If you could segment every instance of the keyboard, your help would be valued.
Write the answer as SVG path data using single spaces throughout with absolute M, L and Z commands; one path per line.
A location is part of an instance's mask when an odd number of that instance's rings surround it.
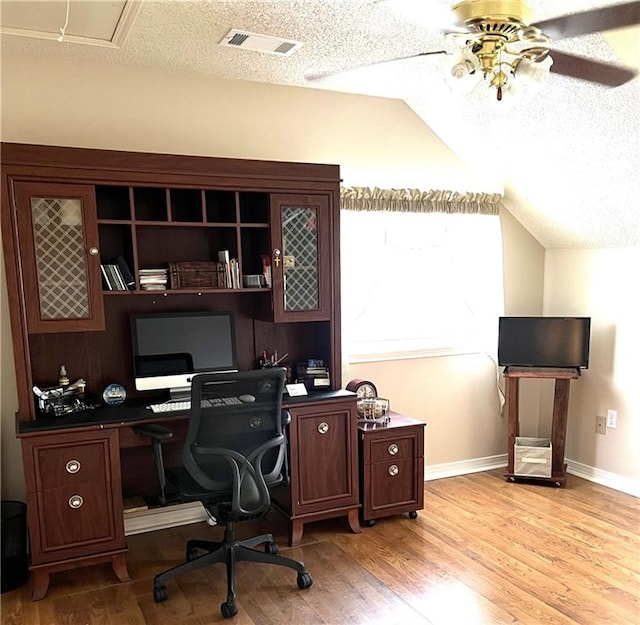
M 166 413 L 186 411 L 190 410 L 191 404 L 190 400 L 180 400 L 178 401 L 169 401 L 161 403 L 148 405 L 148 408 L 154 413 Z M 202 407 L 209 408 L 220 406 L 235 405 L 244 403 L 239 398 L 235 397 L 225 397 L 221 398 L 204 399 L 201 403 Z

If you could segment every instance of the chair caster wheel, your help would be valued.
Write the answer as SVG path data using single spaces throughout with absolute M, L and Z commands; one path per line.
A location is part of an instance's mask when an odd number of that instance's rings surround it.
M 408 518 L 413 520 L 417 518 L 418 514 L 417 515 L 417 511 L 410 511 L 408 514 Z
M 369 519 L 371 520 L 365 520 L 363 524 L 367 527 L 371 527 L 375 526 L 376 522 L 374 519 Z
M 186 551 L 186 560 L 190 562 L 198 558 L 199 557 L 199 553 L 197 548 L 188 548 Z
M 311 576 L 307 571 L 303 573 L 299 573 L 297 579 L 297 584 L 300 589 L 304 589 L 308 588 L 313 584 L 313 580 Z
M 221 613 L 224 619 L 230 618 L 236 615 L 238 611 L 237 605 L 233 601 L 228 601 L 221 604 Z
M 153 591 L 153 598 L 156 603 L 160 603 L 164 601 L 168 598 L 168 593 L 167 588 L 164 584 L 160 586 L 154 586 Z
M 279 553 L 279 549 L 277 544 L 274 542 L 266 542 L 264 546 L 264 552 L 270 554 L 275 555 Z

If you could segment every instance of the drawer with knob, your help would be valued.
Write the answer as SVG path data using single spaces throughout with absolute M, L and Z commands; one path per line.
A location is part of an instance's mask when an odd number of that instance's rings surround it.
M 59 431 L 24 437 L 22 443 L 26 482 L 28 518 L 32 567 L 78 557 L 88 557 L 113 550 L 125 548 L 120 481 L 120 464 L 118 430 L 104 430 L 69 432 Z
M 55 488 L 65 485 L 76 484 L 85 484 L 106 479 L 108 466 L 106 462 L 106 450 L 103 440 L 76 445 L 56 444 L 40 447 L 35 451 L 37 455 L 36 462 L 37 469 L 35 477 L 37 490 Z
M 76 550 L 83 551 L 88 542 L 95 544 L 115 540 L 116 529 L 113 522 L 113 511 L 105 508 L 110 500 L 109 485 L 106 481 L 76 487 L 65 487 L 43 491 L 37 493 L 38 505 L 45 523 L 41 524 L 40 549 L 44 561 L 60 558 L 61 551 L 67 556 Z
M 373 462 L 384 461 L 393 458 L 397 459 L 408 458 L 414 458 L 417 452 L 416 446 L 418 442 L 413 434 L 409 432 L 400 432 L 396 431 L 395 434 L 381 440 L 371 440 L 370 461 Z

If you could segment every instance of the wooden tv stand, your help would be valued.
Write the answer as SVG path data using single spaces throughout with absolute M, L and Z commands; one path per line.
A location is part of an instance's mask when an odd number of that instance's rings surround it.
M 580 374 L 579 368 L 545 368 L 523 367 L 506 367 L 503 375 L 507 381 L 508 452 L 508 463 L 505 477 L 514 482 L 517 478 L 552 483 L 558 486 L 564 485 L 566 477 L 566 465 L 564 461 L 570 380 L 579 378 Z M 552 448 L 552 468 L 551 477 L 546 478 L 517 475 L 514 471 L 514 450 L 515 440 L 519 435 L 519 383 L 521 378 L 555 379 L 555 387 L 553 409 L 551 438 Z

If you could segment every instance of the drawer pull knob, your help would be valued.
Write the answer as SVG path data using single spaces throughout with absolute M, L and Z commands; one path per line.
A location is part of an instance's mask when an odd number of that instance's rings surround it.
M 67 462 L 65 466 L 67 472 L 71 474 L 74 474 L 80 471 L 81 465 L 79 461 L 74 459 Z
M 320 434 L 325 434 L 329 431 L 329 426 L 327 422 L 322 422 L 318 425 L 317 429 Z
M 397 465 L 394 464 L 389 467 L 388 472 L 390 476 L 394 476 L 398 475 L 399 471 L 399 469 Z
M 391 455 L 395 455 L 398 453 L 399 449 L 397 444 L 393 443 L 389 445 L 388 449 L 388 453 Z
M 69 498 L 68 502 L 69 506 L 73 509 L 77 509 L 81 507 L 83 505 L 84 501 L 81 495 L 73 495 Z

